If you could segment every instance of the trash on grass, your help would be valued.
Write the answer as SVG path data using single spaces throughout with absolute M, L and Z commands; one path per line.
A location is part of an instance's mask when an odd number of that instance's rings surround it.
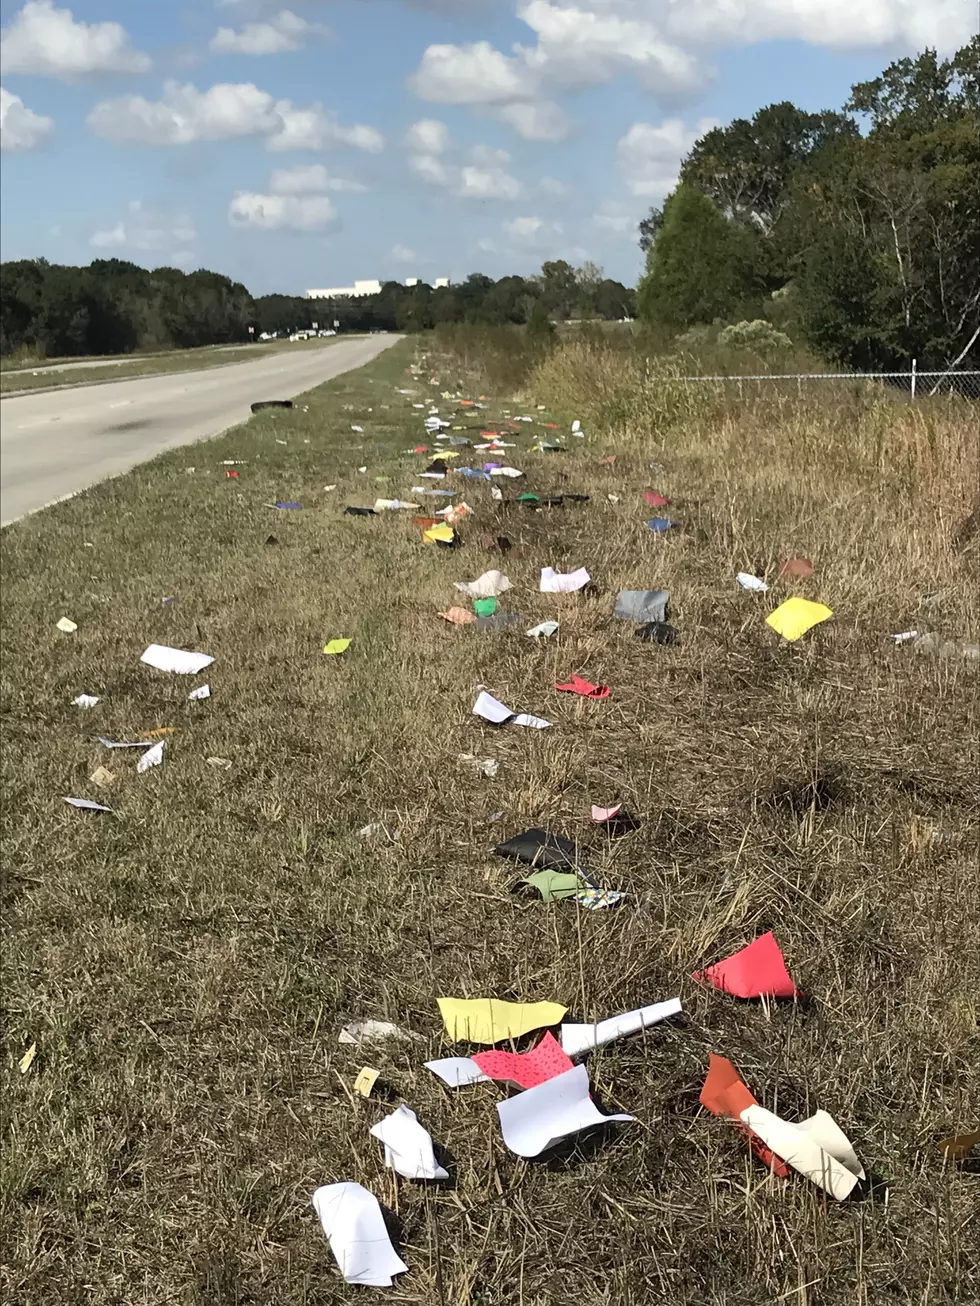
M 557 632 L 559 628 L 559 622 L 553 620 L 549 620 L 541 623 L 527 631 L 526 635 L 533 638 L 549 637 Z
M 478 598 L 473 601 L 473 610 L 477 617 L 490 617 L 497 611 L 497 597 L 488 597 L 486 598 Z
M 66 617 L 61 617 L 56 624 L 56 628 L 64 633 L 72 633 L 77 630 L 77 623 Z
M 552 723 L 542 718 L 526 713 L 515 713 L 485 691 L 481 691 L 471 712 L 494 724 L 498 725 L 509 724 L 538 729 L 549 728 Z
M 160 670 L 185 675 L 195 675 L 213 663 L 215 659 L 209 655 L 172 648 L 151 643 L 147 648 L 139 661 Z
M 471 1058 L 449 1057 L 426 1062 L 426 1067 L 449 1087 L 456 1088 L 482 1082 L 489 1082 L 489 1077 L 483 1073 Z
M 616 619 L 642 623 L 658 622 L 665 623 L 669 617 L 669 591 L 663 590 L 635 591 L 630 590 L 618 592 L 613 614 Z
M 742 999 L 750 999 L 767 997 L 791 999 L 802 995 L 792 980 L 774 935 L 771 931 L 760 936 L 748 945 L 720 962 L 692 974 L 692 978 L 709 984 L 720 991 Z
M 136 769 L 138 774 L 142 774 L 149 770 L 162 764 L 163 759 L 164 741 L 160 741 L 145 752 L 138 761 Z
M 523 1054 L 499 1050 L 493 1050 L 475 1054 L 471 1060 L 488 1079 L 512 1083 L 524 1089 L 529 1089 L 573 1068 L 573 1063 L 549 1030 L 534 1048 Z
M 99 697 L 82 693 L 72 700 L 72 705 L 76 706 L 83 709 L 89 709 L 93 708 L 101 701 Z
M 380 1072 L 372 1067 L 365 1066 L 360 1069 L 353 1083 L 353 1089 L 359 1095 L 365 1098 L 369 1098 L 380 1076 Z
M 568 1010 L 562 1005 L 554 1002 L 514 1003 L 491 998 L 471 999 L 439 998 L 438 1003 L 448 1038 L 452 1041 L 492 1045 L 508 1039 L 516 1039 L 527 1033 L 559 1024 Z
M 790 597 L 766 617 L 766 624 L 789 642 L 795 642 L 813 627 L 832 617 L 833 613 L 829 607 L 800 597 Z
M 495 597 L 511 588 L 511 581 L 498 570 L 491 570 L 484 573 L 473 582 L 455 582 L 455 588 L 471 597 L 478 598 Z
M 436 1181 L 448 1179 L 448 1172 L 436 1163 L 431 1135 L 418 1123 L 416 1115 L 407 1105 L 403 1104 L 370 1129 L 371 1135 L 381 1141 L 385 1149 L 385 1164 L 406 1179 Z
M 577 874 L 552 870 L 541 870 L 534 873 L 520 881 L 537 890 L 544 902 L 559 901 L 576 895 L 581 887 L 581 880 Z
M 617 1039 L 635 1034 L 682 1013 L 682 1003 L 680 997 L 637 1009 L 591 1024 L 563 1023 L 560 1029 L 561 1046 L 568 1056 L 575 1057 Z
M 487 778 L 495 778 L 499 771 L 499 761 L 491 758 L 482 759 L 474 755 L 466 753 L 457 754 L 457 760 L 478 770 Z
M 542 568 L 540 579 L 540 592 L 547 593 L 569 593 L 578 591 L 591 582 L 591 576 L 584 567 L 570 573 L 565 574 L 557 573 L 551 566 Z
M 338 655 L 345 652 L 352 642 L 352 638 L 335 638 L 328 641 L 323 648 L 323 653 L 327 655 Z
M 575 870 L 584 857 L 577 842 L 536 827 L 515 836 L 497 846 L 494 851 L 496 855 L 511 859 L 544 869 L 561 870 Z
M 19 1071 L 23 1075 L 29 1072 L 37 1054 L 37 1044 L 35 1040 L 30 1046 L 19 1061 L 18 1066 Z
M 453 606 L 443 612 L 438 613 L 439 617 L 455 625 L 463 625 L 471 623 L 476 620 L 476 616 L 471 612 L 459 606 Z
M 108 807 L 91 800 L 71 797 L 64 797 L 63 801 L 72 806 L 81 810 L 97 812 L 110 812 L 113 810 Z
M 591 699 L 605 699 L 609 697 L 611 692 L 610 687 L 603 685 L 596 685 L 574 674 L 568 682 L 556 683 L 555 689 L 561 692 L 568 692 Z
M 810 559 L 800 558 L 785 560 L 780 567 L 778 574 L 780 579 L 807 580 L 814 574 L 814 567 Z
M 589 1128 L 614 1122 L 631 1122 L 636 1118 L 626 1113 L 602 1115 L 597 1109 L 591 1097 L 587 1068 L 580 1065 L 496 1104 L 504 1143 L 516 1155 L 527 1158 L 537 1156 L 562 1140 Z
M 115 775 L 105 767 L 100 765 L 96 769 L 89 778 L 90 782 L 101 788 L 108 788 L 115 780 Z
M 391 1286 L 394 1275 L 406 1272 L 408 1267 L 395 1252 L 389 1237 L 381 1208 L 376 1197 L 361 1185 L 354 1182 L 344 1182 L 319 1187 L 313 1195 L 312 1202 L 345 1282 L 370 1286 Z
M 736 578 L 737 582 L 742 589 L 755 592 L 767 592 L 769 587 L 767 583 L 753 574 L 745 572 L 738 572 Z
M 351 1022 L 342 1028 L 338 1036 L 338 1043 L 345 1045 L 356 1045 L 389 1041 L 408 1042 L 418 1041 L 421 1036 L 389 1022 L 370 1019 Z
M 654 508 L 671 506 L 672 500 L 661 493 L 648 489 L 643 492 L 643 497 L 647 505 Z

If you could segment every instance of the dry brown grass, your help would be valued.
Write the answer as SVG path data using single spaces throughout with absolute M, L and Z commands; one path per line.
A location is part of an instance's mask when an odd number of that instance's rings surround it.
M 534 392 L 590 431 L 568 454 L 518 456 L 533 488 L 591 492 L 591 503 L 535 515 L 464 482 L 476 514 L 460 552 L 424 547 L 406 520 L 342 518 L 342 505 L 411 489 L 419 417 L 399 396 L 408 345 L 310 395 L 310 413 L 270 414 L 195 450 L 178 451 L 4 532 L 4 645 L 4 1298 L 21 1306 L 321 1306 L 365 1297 L 341 1282 L 308 1202 L 317 1184 L 359 1178 L 398 1216 L 409 1273 L 387 1295 L 392 1302 L 467 1306 L 762 1306 L 931 1306 L 980 1300 L 976 1174 L 944 1164 L 936 1140 L 977 1125 L 977 668 L 893 649 L 887 634 L 917 623 L 921 594 L 943 591 L 928 618 L 947 633 L 978 638 L 976 555 L 949 548 L 976 481 L 976 451 L 969 413 L 888 404 L 743 408 L 608 385 L 605 427 L 576 390 L 583 361 L 560 350 L 535 377 Z M 564 1001 L 579 1020 L 682 994 L 685 1021 L 607 1048 L 589 1062 L 598 1097 L 639 1119 L 560 1165 L 524 1164 L 501 1148 L 491 1085 L 450 1093 L 420 1065 L 463 1048 L 445 1046 L 434 998 L 442 994 Z M 864 1200 L 836 1206 L 803 1180 L 774 1181 L 697 1099 L 711 1049 L 732 1057 L 761 1102 L 794 1117 L 819 1105 L 835 1114 L 879 1182 Z M 491 854 L 499 839 L 536 824 L 589 839 L 602 882 L 629 894 L 620 910 L 590 915 L 512 895 L 517 872 Z M 452 1184 L 436 1191 L 394 1180 L 367 1129 L 393 1104 L 354 1100 L 349 1084 L 368 1061 L 453 1155 Z M 450 628 L 436 618 L 460 580 L 498 564 L 476 541 L 495 527 L 514 540 L 504 607 L 531 623 L 558 614 L 562 631 L 551 644 Z M 775 927 L 806 1004 L 735 1004 L 691 982 L 688 972 Z M 787 590 L 742 594 L 733 573 L 803 552 L 817 570 L 800 592 L 830 603 L 836 617 L 795 646 L 779 645 L 762 618 Z M 683 641 L 672 649 L 643 644 L 608 616 L 616 589 L 667 586 Z M 150 640 L 212 652 L 210 703 L 187 704 L 188 685 L 138 665 Z M 359 1051 L 336 1044 L 339 1026 L 362 1015 L 393 1020 L 424 1035 L 418 1049 Z M 136 778 L 133 757 L 105 756 L 90 734 L 119 736 L 176 724 L 163 768 Z M 469 716 L 477 685 L 555 722 L 551 731 L 491 730 Z M 101 761 L 117 774 L 112 817 L 90 819 L 61 805 Z M 600 592 L 585 599 L 537 594 L 539 566 L 589 566 Z M 640 830 L 608 845 L 588 827 L 588 804 L 618 799 L 643 821 Z M 649 483 L 671 495 L 688 531 L 651 536 L 640 494 Z M 550 685 L 575 670 L 614 688 L 607 703 L 554 694 Z M 501 759 L 492 783 L 457 767 L 460 751 Z M 371 819 L 399 828 L 398 842 L 364 842 L 355 831 Z M 355 637 L 344 659 L 320 656 L 325 638 Z M 105 700 L 86 714 L 68 704 L 83 689 Z M 35 1038 L 39 1059 L 23 1078 L 15 1062 Z M 237 485 L 218 466 L 230 457 L 248 459 Z M 299 514 L 263 508 L 273 498 L 302 500 Z M 53 629 L 63 612 L 80 623 L 73 637 Z

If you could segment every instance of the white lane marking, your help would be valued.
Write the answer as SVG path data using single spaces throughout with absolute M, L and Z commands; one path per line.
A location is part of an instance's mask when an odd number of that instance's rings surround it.
M 131 404 L 132 400 L 127 399 L 116 403 L 110 404 L 109 407 L 111 409 L 117 409 Z

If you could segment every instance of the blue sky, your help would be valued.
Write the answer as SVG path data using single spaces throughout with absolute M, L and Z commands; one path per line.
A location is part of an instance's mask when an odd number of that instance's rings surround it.
M 201 0 L 193 5 L 174 0 L 0 0 L 3 30 L 1 256 L 81 263 L 100 256 L 223 271 L 259 293 L 345 285 L 357 278 L 531 273 L 547 258 L 590 259 L 629 284 L 640 274 L 635 223 L 670 190 L 682 155 L 705 127 L 786 98 L 809 110 L 841 106 L 852 82 L 873 76 L 891 60 L 932 44 L 946 53 L 969 40 L 977 25 L 975 0 L 636 0 Z

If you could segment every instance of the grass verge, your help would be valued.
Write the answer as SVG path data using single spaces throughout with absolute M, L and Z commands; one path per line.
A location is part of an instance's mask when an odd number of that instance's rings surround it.
M 27 1305 L 319 1306 L 364 1297 L 341 1282 L 308 1202 L 317 1184 L 357 1178 L 395 1212 L 410 1273 L 388 1295 L 400 1303 L 738 1306 L 948 1303 L 978 1299 L 976 1175 L 944 1165 L 936 1140 L 977 1125 L 976 756 L 976 669 L 891 648 L 888 633 L 916 623 L 921 592 L 942 590 L 931 620 L 976 639 L 977 603 L 970 556 L 951 552 L 949 527 L 967 493 L 969 430 L 947 416 L 742 410 L 736 416 L 620 403 L 567 454 L 514 454 L 532 489 L 591 493 L 590 503 L 534 514 L 463 481 L 474 515 L 459 552 L 424 546 L 405 517 L 344 518 L 343 505 L 406 495 L 417 480 L 420 415 L 405 396 L 409 342 L 309 395 L 309 412 L 269 413 L 213 441 L 169 454 L 3 532 L 4 1027 L 3 1297 Z M 421 1063 L 468 1049 L 444 1044 L 435 1001 L 440 994 L 565 1002 L 573 1019 L 595 1019 L 681 993 L 685 1020 L 604 1050 L 588 1063 L 598 1097 L 638 1120 L 559 1165 L 524 1164 L 501 1147 L 491 1084 L 449 1093 Z M 882 1183 L 867 1200 L 835 1206 L 803 1180 L 774 1181 L 697 1099 L 711 1049 L 732 1057 L 763 1104 L 794 1118 L 829 1109 Z M 519 871 L 491 855 L 500 840 L 534 824 L 589 840 L 603 885 L 628 892 L 622 908 L 590 914 L 513 895 Z M 349 1087 L 361 1064 L 372 1063 L 453 1156 L 452 1184 L 435 1191 L 395 1180 L 368 1128 L 395 1104 L 355 1099 Z M 788 1007 L 732 1003 L 687 976 L 772 927 L 808 1000 Z M 740 593 L 733 574 L 805 552 L 817 570 L 802 592 L 835 608 L 835 618 L 793 646 L 779 644 L 763 617 L 787 591 Z M 447 627 L 435 614 L 459 597 L 451 583 L 501 565 L 515 585 L 501 605 L 522 618 L 516 635 Z M 681 644 L 660 649 L 609 619 L 617 588 L 669 587 Z M 210 652 L 210 701 L 188 703 L 190 684 L 139 665 L 149 641 Z M 337 1045 L 338 1028 L 359 1016 L 392 1020 L 423 1035 L 417 1046 L 362 1050 Z M 491 730 L 469 714 L 480 683 L 512 706 L 552 719 L 551 731 Z M 92 736 L 128 738 L 171 725 L 163 767 L 138 777 L 133 754 L 105 753 Z M 608 843 L 589 828 L 589 804 L 618 800 L 642 820 L 639 831 Z M 590 569 L 598 592 L 564 598 L 537 593 L 538 569 Z M 640 492 L 649 484 L 668 493 L 686 529 L 653 536 Z M 555 694 L 550 686 L 576 671 L 613 687 L 606 703 Z M 556 354 L 532 380 L 559 408 L 563 374 Z M 500 760 L 497 780 L 475 777 L 456 761 L 460 751 Z M 60 803 L 64 793 L 107 801 L 115 815 L 91 818 Z M 516 546 L 502 563 L 478 544 L 483 530 L 506 533 Z M 530 642 L 522 630 L 551 615 L 562 623 L 553 642 Z M 399 830 L 397 841 L 357 837 L 368 821 Z M 343 658 L 321 656 L 326 638 L 354 637 Z M 100 763 L 118 777 L 105 791 L 87 781 Z M 80 691 L 103 699 L 88 713 L 70 706 Z M 38 1058 L 23 1077 L 16 1062 L 34 1040 Z M 54 629 L 63 614 L 79 623 L 74 636 Z

